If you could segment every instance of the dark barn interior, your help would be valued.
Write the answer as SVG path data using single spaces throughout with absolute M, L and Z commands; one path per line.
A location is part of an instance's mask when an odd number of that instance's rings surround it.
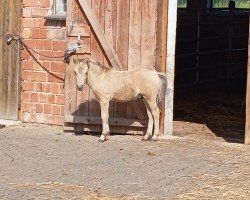
M 177 17 L 176 56 L 175 79 L 174 114 L 175 126 L 175 132 L 177 135 L 198 134 L 205 137 L 216 136 L 224 139 L 228 141 L 242 142 L 244 138 L 246 85 L 248 50 L 249 18 L 249 8 L 237 8 L 237 2 L 229 1 L 226 8 L 214 8 L 214 3 L 210 0 L 187 0 L 186 4 L 182 8 L 178 8 Z M 199 131 L 191 124 L 202 124 Z

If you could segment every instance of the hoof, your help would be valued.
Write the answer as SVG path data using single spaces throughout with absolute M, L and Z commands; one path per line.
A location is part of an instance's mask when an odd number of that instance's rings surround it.
M 155 142 L 159 140 L 158 138 L 152 138 L 149 140 Z
M 153 137 L 150 135 L 146 137 L 146 136 L 143 137 L 141 141 L 148 141 Z
M 98 143 L 102 143 L 106 140 L 99 139 L 98 142 Z

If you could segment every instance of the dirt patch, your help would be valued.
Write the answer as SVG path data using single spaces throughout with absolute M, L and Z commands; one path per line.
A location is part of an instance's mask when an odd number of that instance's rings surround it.
M 175 121 L 174 126 L 174 130 L 176 135 L 183 136 L 191 136 L 204 138 L 208 138 L 212 139 L 218 137 L 225 139 L 227 141 L 239 142 L 242 143 L 244 136 L 245 103 L 244 95 L 238 93 L 227 95 L 222 95 L 218 93 L 209 93 L 204 95 L 194 95 L 187 97 L 180 97 L 175 99 L 174 118 Z

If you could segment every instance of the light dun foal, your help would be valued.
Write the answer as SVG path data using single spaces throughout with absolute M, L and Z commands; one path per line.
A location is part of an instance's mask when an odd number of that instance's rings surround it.
M 75 66 L 75 71 L 77 79 L 77 89 L 82 90 L 84 84 L 87 83 L 92 90 L 99 101 L 101 109 L 102 127 L 102 134 L 99 139 L 99 143 L 105 141 L 107 136 L 110 132 L 108 123 L 109 115 L 109 103 L 111 100 L 119 102 L 125 102 L 134 100 L 142 98 L 146 106 L 148 118 L 148 125 L 146 133 L 142 140 L 157 140 L 157 136 L 159 135 L 159 121 L 160 107 L 161 103 L 164 98 L 166 87 L 166 79 L 164 74 L 159 73 L 152 69 L 142 68 L 132 69 L 134 70 L 122 71 L 114 70 L 103 66 L 97 62 L 93 62 L 89 60 L 77 60 L 73 59 Z M 154 135 L 153 132 L 153 126 L 154 128 Z

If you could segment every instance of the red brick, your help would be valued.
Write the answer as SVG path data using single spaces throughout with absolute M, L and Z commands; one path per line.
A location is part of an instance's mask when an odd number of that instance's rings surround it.
M 36 113 L 43 113 L 43 105 L 41 104 L 35 104 L 35 109 Z
M 36 49 L 41 50 L 45 49 L 44 48 L 44 40 L 36 40 Z
M 63 79 L 64 74 L 60 73 L 53 73 L 53 76 L 52 74 L 48 74 L 48 82 L 60 83 L 64 82 L 64 77 Z
M 42 86 L 42 92 L 45 92 L 50 93 L 50 88 L 51 88 L 50 84 L 46 83 L 45 82 Z
M 32 70 L 33 68 L 32 69 L 33 63 L 33 61 L 25 60 L 23 60 L 22 63 L 22 69 L 25 70 L 25 69 Z
M 48 0 L 41 0 L 41 7 L 44 8 L 49 8 L 50 6 L 50 1 Z
M 47 102 L 51 104 L 55 103 L 55 95 L 53 94 L 49 94 L 47 98 Z
M 21 107 L 24 112 L 31 112 L 32 105 L 29 103 L 25 103 L 23 101 Z
M 57 61 L 58 61 L 62 62 L 63 60 L 63 58 L 64 52 L 59 52 L 47 50 L 42 50 L 38 52 L 41 54 L 43 54 L 38 58 L 41 60 L 54 61 L 52 62 Z M 55 58 L 49 58 L 51 57 L 57 57 Z M 51 56 L 49 57 L 46 56 Z
M 60 92 L 60 88 L 59 84 L 51 84 L 51 93 L 55 94 L 59 94 Z
M 35 48 L 36 46 L 36 41 L 32 39 L 26 39 L 25 42 L 27 45 L 28 46 L 32 48 Z
M 31 77 L 32 81 L 34 81 L 45 82 L 46 80 L 46 73 L 44 72 L 32 72 L 32 76 Z
M 30 58 L 30 54 L 25 48 L 21 53 L 22 59 L 25 60 L 29 60 Z
M 47 35 L 47 31 L 44 29 L 40 29 L 40 37 L 43 39 L 45 39 Z
M 32 72 L 30 71 L 25 70 L 23 71 L 22 72 L 22 78 L 23 80 L 27 80 L 30 81 L 31 80 L 31 76 Z
M 52 114 L 55 115 L 60 115 L 60 106 L 55 105 L 53 106 L 52 107 Z
M 66 31 L 63 29 L 58 30 L 60 29 L 49 29 L 48 32 L 48 38 L 50 39 L 65 40 L 66 36 Z
M 46 23 L 46 19 L 40 19 L 39 22 L 39 27 L 43 29 L 47 28 Z
M 50 105 L 45 104 L 44 107 L 44 114 L 51 114 L 51 113 L 52 108 L 51 110 L 52 106 Z
M 63 125 L 64 123 L 64 117 L 62 116 L 50 116 L 48 120 L 49 125 L 50 124 L 57 125 Z
M 64 105 L 64 95 L 56 95 L 56 98 L 55 103 L 57 104 Z
M 53 44 L 53 49 L 56 50 L 65 51 L 66 47 L 66 43 L 63 41 L 54 41 Z
M 34 28 L 32 31 L 31 37 L 35 39 L 45 39 L 46 37 L 47 32 L 46 31 L 45 29 Z
M 22 32 L 22 37 L 25 39 L 29 39 L 31 36 L 31 30 L 33 29 L 28 28 L 24 28 Z
M 34 22 L 34 27 L 32 28 L 39 28 L 40 30 L 40 18 L 36 18 L 36 16 Z M 34 18 L 35 15 L 32 14 Z
M 22 90 L 27 91 L 34 91 L 34 83 L 28 82 L 22 82 Z
M 60 72 L 64 73 L 65 71 L 65 64 L 64 63 L 56 62 L 52 62 L 51 65 L 51 71 L 54 72 Z
M 40 93 L 39 96 L 39 103 L 46 103 L 47 99 L 47 94 Z
M 52 50 L 53 42 L 48 40 L 37 40 L 36 44 L 36 48 L 40 50 Z
M 42 90 L 42 83 L 35 83 L 34 87 L 34 91 L 37 92 L 41 92 Z
M 23 17 L 27 17 L 28 18 L 32 16 L 31 13 L 31 8 L 27 7 L 24 7 L 23 10 Z
M 48 9 L 42 8 L 33 8 L 32 11 L 32 16 L 35 17 L 43 17 L 47 15 L 48 13 Z
M 34 61 L 33 64 L 33 70 L 36 71 L 41 71 L 42 69 L 40 65 L 40 63 Z
M 62 116 L 55 116 L 54 119 L 54 124 L 57 125 L 63 125 L 64 123 L 64 117 Z
M 38 5 L 38 0 L 23 0 L 23 3 L 24 7 L 37 7 Z
M 22 92 L 22 101 L 25 102 L 29 102 L 30 100 L 30 93 L 28 92 Z
M 33 29 L 32 32 L 32 36 L 30 37 L 40 39 L 40 29 Z
M 45 62 L 41 62 L 42 66 L 48 70 L 52 69 L 51 68 L 51 63 L 49 62 L 43 61 Z
M 47 78 L 46 77 L 46 72 L 35 72 L 36 80 L 37 81 L 41 82 L 45 82 Z
M 23 18 L 23 27 L 26 28 L 33 28 L 35 23 L 34 19 L 30 18 Z
M 38 102 L 39 96 L 38 98 L 38 93 L 31 93 L 31 102 Z
M 45 40 L 44 43 L 44 49 L 47 50 L 52 50 L 53 42 L 48 40 Z

